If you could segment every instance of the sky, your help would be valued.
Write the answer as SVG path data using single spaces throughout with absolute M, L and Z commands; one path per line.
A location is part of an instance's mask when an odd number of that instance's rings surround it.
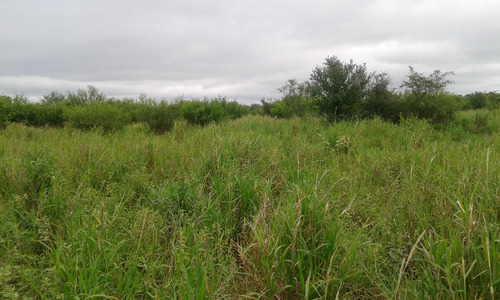
M 307 80 L 315 67 L 322 64 L 328 56 L 336 56 L 343 61 L 366 65 L 369 72 L 386 72 L 393 78 L 393 87 L 398 88 L 412 65 L 418 72 L 429 74 L 434 70 L 455 71 L 449 91 L 460 95 L 476 91 L 500 91 L 500 0 L 310 0 L 241 0 L 235 1 L 179 0 L 175 1 L 131 0 L 0 0 L 0 94 L 10 95 L 23 94 L 31 99 L 38 99 L 52 91 L 71 92 L 93 85 L 109 97 L 138 97 L 142 92 L 153 98 L 175 99 L 181 97 L 189 99 L 220 96 L 243 103 L 256 103 L 263 99 L 277 99 L 281 96 L 277 90 L 289 79 Z

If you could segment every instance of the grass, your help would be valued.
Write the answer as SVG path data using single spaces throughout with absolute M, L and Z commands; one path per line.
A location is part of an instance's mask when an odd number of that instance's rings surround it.
M 379 120 L 343 122 L 330 126 L 315 118 L 280 120 L 255 116 L 203 127 L 192 126 L 179 122 L 165 135 L 155 135 L 143 124 L 132 125 L 119 132 L 79 131 L 69 128 L 32 128 L 13 123 L 0 132 L 0 293 L 3 298 L 53 298 L 240 299 L 498 299 L 500 295 L 500 212 L 499 113 L 462 113 L 449 127 L 436 129 L 424 121 L 409 119 L 396 126 Z

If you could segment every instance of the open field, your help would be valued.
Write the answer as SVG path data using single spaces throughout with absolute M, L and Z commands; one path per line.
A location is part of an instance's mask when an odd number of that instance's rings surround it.
M 462 112 L 454 124 L 438 129 L 423 121 L 408 119 L 396 125 L 376 119 L 327 125 L 315 118 L 281 120 L 255 115 L 200 128 L 178 121 L 171 131 L 163 135 L 151 134 L 146 125 L 133 124 L 118 132 L 81 131 L 70 128 L 34 128 L 12 123 L 0 132 L 0 298 L 96 298 L 258 299 L 496 299 L 500 299 L 500 112 Z

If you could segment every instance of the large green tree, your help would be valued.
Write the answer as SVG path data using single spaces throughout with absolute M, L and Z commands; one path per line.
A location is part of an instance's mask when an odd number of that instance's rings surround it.
M 365 64 L 360 65 L 355 63 L 351 60 L 350 62 L 343 62 L 335 56 L 326 58 L 323 64 L 314 69 L 307 84 L 307 90 L 309 95 L 318 99 L 318 108 L 330 121 L 334 121 L 338 119 L 344 119 L 351 118 L 356 115 L 364 99 L 367 95 L 371 76 L 368 72 Z

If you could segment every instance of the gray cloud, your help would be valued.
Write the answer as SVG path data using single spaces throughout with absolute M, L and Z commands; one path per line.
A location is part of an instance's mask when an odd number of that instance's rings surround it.
M 0 5 L 0 93 L 12 94 L 23 93 L 36 98 L 53 90 L 66 91 L 94 85 L 110 96 L 136 96 L 143 91 L 152 96 L 172 98 L 183 94 L 186 98 L 221 95 L 247 102 L 254 102 L 263 97 L 278 97 L 277 90 L 288 78 L 307 79 L 312 69 L 330 55 L 337 55 L 344 60 L 352 59 L 358 63 L 366 62 L 370 71 L 388 72 L 395 80 L 395 86 L 408 73 L 408 65 L 416 66 L 418 72 L 430 72 L 435 69 L 457 72 L 451 90 L 458 93 L 465 93 L 477 90 L 498 90 L 500 83 L 500 39 L 500 24 L 497 19 L 500 3 L 495 0 L 474 1 L 452 0 L 418 1 L 414 0 L 344 1 L 221 1 L 213 2 L 197 0 L 175 1 L 49 1 L 5 0 Z

